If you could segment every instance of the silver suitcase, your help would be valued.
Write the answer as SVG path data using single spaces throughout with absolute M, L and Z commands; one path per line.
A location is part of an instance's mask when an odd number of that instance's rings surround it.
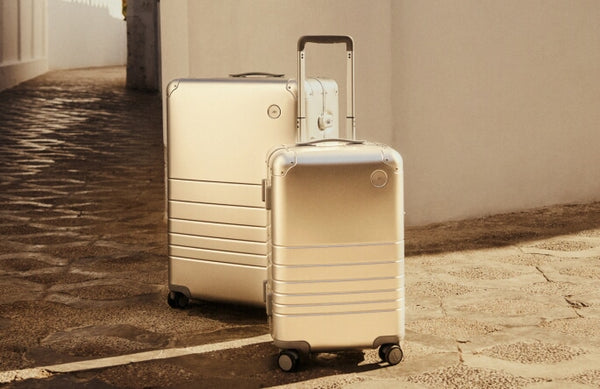
M 337 84 L 331 80 L 306 80 L 306 89 L 312 88 L 315 92 L 303 101 L 309 108 L 309 121 L 317 123 L 311 127 L 315 134 L 297 132 L 296 114 L 297 100 L 296 81 L 256 74 L 246 74 L 224 79 L 179 79 L 170 83 L 167 90 L 167 169 L 169 284 L 168 304 L 173 307 L 184 308 L 191 299 L 217 300 L 264 306 L 263 284 L 266 279 L 267 247 L 267 214 L 261 199 L 261 183 L 264 176 L 264 156 L 273 145 L 337 135 L 337 119 L 329 126 L 318 128 L 319 118 L 324 115 L 337 116 Z M 319 92 L 314 84 L 325 85 Z
M 304 353 L 345 349 L 378 348 L 381 358 L 391 364 L 399 363 L 403 356 L 399 343 L 404 335 L 404 269 L 403 176 L 402 159 L 396 151 L 384 145 L 352 140 L 323 140 L 276 148 L 268 156 L 269 178 L 265 181 L 264 198 L 270 213 L 270 229 L 267 295 L 267 310 L 274 344 L 282 350 L 277 361 L 284 372 L 294 370 L 299 360 L 299 351 Z M 300 41 L 321 43 L 346 42 L 349 61 L 353 61 L 352 39 L 348 37 L 304 37 Z M 349 123 L 353 123 L 353 93 L 351 93 Z M 347 89 L 354 89 L 351 81 Z

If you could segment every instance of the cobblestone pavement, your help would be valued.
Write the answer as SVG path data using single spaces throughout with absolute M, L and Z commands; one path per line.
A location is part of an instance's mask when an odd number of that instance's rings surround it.
M 167 263 L 161 109 L 160 95 L 125 91 L 123 67 L 52 72 L 0 94 L 0 379 L 15 370 L 136 353 L 244 339 L 269 333 L 263 309 L 199 302 L 184 310 L 173 310 L 166 305 Z M 312 388 L 439 388 L 507 388 L 600 388 L 600 203 L 548 207 L 530 211 L 408 229 L 406 245 L 407 335 L 403 345 L 405 360 L 392 368 L 380 364 L 375 350 L 314 355 L 295 373 L 280 373 L 275 364 L 276 349 L 268 342 L 193 355 L 62 374 L 47 374 L 47 378 L 7 382 L 6 387 L 73 387 L 108 388 L 175 387 L 179 388 L 222 387 L 254 388 L 279 385 Z

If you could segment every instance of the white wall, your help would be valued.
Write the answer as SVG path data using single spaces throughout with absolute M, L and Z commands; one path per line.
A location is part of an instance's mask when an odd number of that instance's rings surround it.
M 412 224 L 471 217 L 561 203 L 586 202 L 600 199 L 600 1 L 579 1 L 465 0 L 448 2 L 432 0 L 393 0 L 393 82 L 394 142 L 405 158 L 407 215 Z
M 8 88 L 28 79 L 32 78 L 47 71 L 47 48 L 46 35 L 47 15 L 46 0 L 0 0 L 0 90 Z
M 107 6 L 96 6 L 77 2 L 58 0 L 48 0 L 48 60 L 50 69 L 61 69 L 106 66 L 125 65 L 127 60 L 127 36 L 126 21 L 112 17 Z
M 274 0 L 179 0 L 161 2 L 162 69 L 163 92 L 169 80 L 178 77 L 212 77 L 253 70 L 283 72 L 295 78 L 296 66 L 296 39 L 303 34 L 349 34 L 354 37 L 356 54 L 357 130 L 360 138 L 390 143 L 403 154 L 405 161 L 405 193 L 407 223 L 415 225 L 523 209 L 552 204 L 600 200 L 600 44 L 600 2 L 593 0 L 569 1 L 475 0 L 448 2 L 433 0 L 329 0 L 284 1 Z M 339 64 L 337 57 L 327 58 L 328 52 L 316 49 L 314 57 L 325 58 L 314 67 L 322 69 Z M 335 68 L 332 74 L 337 80 L 344 80 L 343 71 Z

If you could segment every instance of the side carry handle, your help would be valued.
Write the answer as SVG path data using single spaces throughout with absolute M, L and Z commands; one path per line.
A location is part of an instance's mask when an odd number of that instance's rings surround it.
M 305 97 L 304 84 L 306 77 L 305 62 L 306 58 L 304 49 L 307 43 L 328 44 L 345 43 L 346 47 L 346 93 L 347 97 L 346 106 L 346 132 L 350 131 L 352 139 L 356 139 L 355 118 L 354 61 L 353 40 L 350 36 L 342 35 L 310 35 L 301 37 L 298 41 L 298 86 L 297 127 L 299 136 L 306 126 L 306 108 L 304 102 Z
M 326 139 L 321 139 L 310 141 L 309 142 L 297 143 L 296 146 L 315 146 L 321 143 L 330 143 L 328 142 L 337 143 L 345 143 L 349 145 L 362 144 L 366 142 L 362 140 L 347 139 L 341 138 L 328 138 Z
M 273 78 L 280 78 L 284 77 L 284 74 L 273 73 L 265 72 L 247 72 L 243 73 L 233 74 L 228 75 L 233 78 L 262 78 L 260 77 L 268 78 L 272 77 Z

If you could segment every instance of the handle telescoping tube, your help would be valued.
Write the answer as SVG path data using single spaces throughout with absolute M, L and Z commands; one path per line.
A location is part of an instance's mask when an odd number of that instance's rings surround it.
M 297 129 L 299 134 L 303 131 L 306 125 L 306 114 L 304 101 L 305 97 L 304 84 L 306 77 L 305 61 L 306 57 L 305 52 L 305 47 L 307 43 L 330 44 L 345 43 L 346 47 L 346 91 L 347 97 L 346 106 L 346 130 L 350 129 L 351 133 L 352 139 L 356 139 L 355 117 L 354 61 L 353 39 L 350 36 L 342 35 L 319 35 L 315 36 L 302 36 L 298 41 L 298 90 Z

